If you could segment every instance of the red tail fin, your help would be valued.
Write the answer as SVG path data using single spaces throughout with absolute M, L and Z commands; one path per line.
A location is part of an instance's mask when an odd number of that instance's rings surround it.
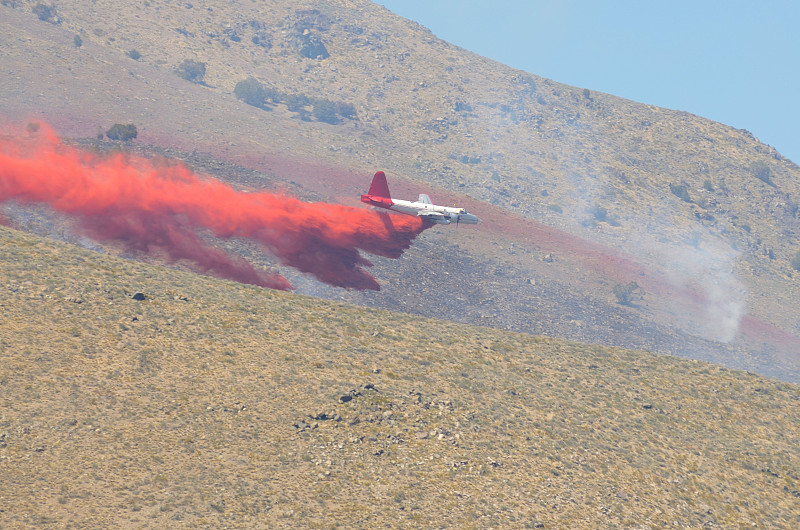
M 368 194 L 369 196 L 376 197 L 390 198 L 390 194 L 385 174 L 383 171 L 377 171 L 374 175 Z

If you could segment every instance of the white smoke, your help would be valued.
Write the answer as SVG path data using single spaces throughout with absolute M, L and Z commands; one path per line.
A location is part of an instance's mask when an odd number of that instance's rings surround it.
M 729 244 L 704 231 L 703 237 L 695 234 L 690 242 L 682 243 L 658 244 L 653 253 L 657 258 L 669 282 L 685 295 L 674 300 L 677 324 L 686 331 L 706 339 L 727 343 L 736 337 L 746 306 L 746 288 L 736 276 L 735 268 L 740 254 Z

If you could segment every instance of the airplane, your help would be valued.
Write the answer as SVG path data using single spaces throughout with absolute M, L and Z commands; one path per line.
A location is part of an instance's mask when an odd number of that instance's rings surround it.
M 481 220 L 476 216 L 469 213 L 463 208 L 439 206 L 432 204 L 430 197 L 425 194 L 420 194 L 417 202 L 395 199 L 391 198 L 386 177 L 384 171 L 377 171 L 374 176 L 368 194 L 361 194 L 361 202 L 412 216 L 417 216 L 432 223 L 445 224 L 455 223 L 478 224 Z

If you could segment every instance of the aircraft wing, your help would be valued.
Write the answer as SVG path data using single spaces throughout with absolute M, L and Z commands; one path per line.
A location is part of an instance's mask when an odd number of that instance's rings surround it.
M 432 211 L 428 212 L 419 212 L 417 215 L 420 217 L 431 220 L 442 220 L 449 219 L 449 216 L 446 216 L 439 212 Z

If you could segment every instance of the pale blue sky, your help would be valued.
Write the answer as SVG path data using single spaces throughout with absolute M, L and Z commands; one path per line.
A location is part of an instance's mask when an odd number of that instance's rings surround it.
M 655 1 L 639 0 L 502 0 L 480 1 L 458 0 L 373 0 L 399 15 L 422 24 L 442 39 L 505 64 L 556 81 L 667 108 L 682 110 L 747 130 L 800 165 L 800 3 L 795 0 L 742 1 L 690 0 Z

